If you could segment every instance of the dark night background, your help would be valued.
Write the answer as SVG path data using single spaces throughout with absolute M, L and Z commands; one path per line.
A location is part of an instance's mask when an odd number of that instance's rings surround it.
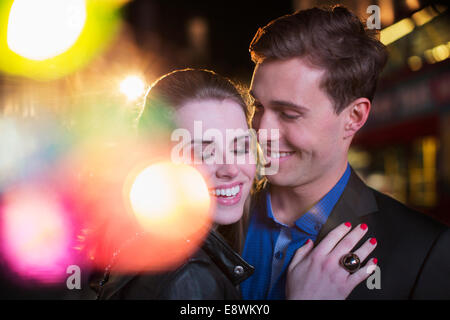
M 450 226 L 450 21 L 447 7 L 444 11 L 439 5 L 447 5 L 447 1 L 417 0 L 345 0 L 341 1 L 301 0 L 256 1 L 158 0 L 116 0 L 126 3 L 121 10 L 126 23 L 120 34 L 111 46 L 84 68 L 64 78 L 46 82 L 0 74 L 0 115 L 18 115 L 28 119 L 40 114 L 36 106 L 47 106 L 63 114 L 71 108 L 73 100 L 89 95 L 116 92 L 120 81 L 128 74 L 141 73 L 147 86 L 162 75 L 175 69 L 190 67 L 211 69 L 245 86 L 249 85 L 253 69 L 248 47 L 258 29 L 277 17 L 309 7 L 342 3 L 360 16 L 367 16 L 366 9 L 371 4 L 381 5 L 382 30 L 403 19 L 414 19 L 414 15 L 426 9 L 436 15 L 425 24 L 417 24 L 413 31 L 388 45 L 390 58 L 383 74 L 368 123 L 356 137 L 349 155 L 349 161 L 361 177 L 372 187 L 390 195 L 407 205 L 423 212 Z M 3 273 L 0 279 L 0 298 L 19 299 L 71 298 L 64 295 L 68 292 L 59 288 L 19 287 L 11 281 L 12 275 Z M 0 269 L 6 269 L 5 261 L 0 260 Z

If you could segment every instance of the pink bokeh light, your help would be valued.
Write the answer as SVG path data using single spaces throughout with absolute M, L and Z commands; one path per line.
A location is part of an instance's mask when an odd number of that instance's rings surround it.
M 72 252 L 71 246 L 72 240 L 72 228 L 68 214 L 57 194 L 50 189 L 42 186 L 33 185 L 9 190 L 5 195 L 1 210 L 2 220 L 2 240 L 3 254 L 11 269 L 21 277 L 25 279 L 32 279 L 44 283 L 56 283 L 66 276 L 66 267 L 71 264 Z

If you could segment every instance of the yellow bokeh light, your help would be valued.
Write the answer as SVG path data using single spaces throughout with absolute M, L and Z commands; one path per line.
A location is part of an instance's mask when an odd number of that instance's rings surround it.
M 432 19 L 438 15 L 431 7 L 427 7 L 417 12 L 412 15 L 412 19 L 413 19 L 417 26 L 421 26 L 427 23 L 432 20 Z
M 122 18 L 121 7 L 125 2 L 123 0 L 6 0 L 0 0 L 0 72 L 5 72 L 12 75 L 23 76 L 39 80 L 53 80 L 67 75 L 86 65 L 96 55 L 106 48 L 115 37 L 120 29 Z
M 39 61 L 54 57 L 66 51 L 76 42 L 82 31 L 86 20 L 86 5 L 85 0 L 15 0 L 11 8 L 8 25 L 7 36 L 7 43 L 9 48 L 16 53 L 26 58 Z
M 140 97 L 144 95 L 145 91 L 145 83 L 140 77 L 136 76 L 127 76 L 120 84 L 120 92 L 127 96 L 128 100 L 135 100 Z
M 420 69 L 422 66 L 422 59 L 418 56 L 412 56 L 408 58 L 408 64 L 410 68 L 412 71 L 416 71 Z
M 406 4 L 410 10 L 416 10 L 420 8 L 420 5 L 419 0 L 406 0 Z
M 449 56 L 449 50 L 446 45 L 440 45 L 432 49 L 432 54 L 435 60 L 439 62 L 444 60 L 448 58 Z
M 410 18 L 406 18 L 382 30 L 381 31 L 380 36 L 380 40 L 384 45 L 388 45 L 391 43 L 395 42 L 397 40 L 413 31 L 415 27 L 414 23 Z
M 432 64 L 436 62 L 435 58 L 433 56 L 432 51 L 433 50 L 429 49 L 424 52 L 424 56 L 427 62 L 427 63 Z
M 192 167 L 182 164 L 176 164 L 169 162 L 161 162 L 150 166 L 141 171 L 134 180 L 129 191 L 129 199 L 132 210 L 141 226 L 141 227 L 154 233 L 160 233 L 169 238 L 178 237 L 182 238 L 191 236 L 200 230 L 204 230 L 210 224 L 210 197 L 206 183 L 200 173 Z

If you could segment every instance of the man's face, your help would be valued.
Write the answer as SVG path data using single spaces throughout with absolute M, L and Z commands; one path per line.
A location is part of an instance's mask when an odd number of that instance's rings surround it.
M 320 85 L 324 71 L 313 67 L 302 58 L 293 58 L 288 60 L 266 61 L 256 66 L 253 76 L 251 87 L 251 93 L 255 99 L 256 110 L 253 122 L 253 126 L 258 132 L 261 144 L 267 155 L 269 161 L 278 161 L 279 169 L 277 174 L 266 176 L 273 185 L 294 187 L 306 185 L 322 178 L 334 170 L 340 170 L 347 159 L 348 142 L 344 138 L 344 123 L 346 111 L 337 116 L 334 111 L 332 102 Z M 270 129 L 279 129 L 279 154 L 270 149 L 275 145 L 274 140 L 270 140 Z M 266 129 L 268 139 L 267 144 L 262 138 L 262 129 Z

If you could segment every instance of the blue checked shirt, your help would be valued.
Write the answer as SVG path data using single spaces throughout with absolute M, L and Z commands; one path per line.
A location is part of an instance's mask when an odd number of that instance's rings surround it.
M 315 240 L 345 188 L 351 173 L 350 167 L 347 163 L 346 171 L 337 183 L 316 205 L 303 215 L 290 227 L 280 222 L 274 217 L 271 204 L 270 193 L 266 191 L 260 199 L 266 202 L 265 206 L 255 206 L 252 212 L 243 252 L 243 258 L 256 268 L 253 275 L 242 283 L 240 287 L 243 299 L 250 300 L 262 300 L 266 299 L 273 300 L 285 299 L 286 270 L 296 250 L 305 244 L 308 239 Z M 265 212 L 260 208 L 267 208 Z

